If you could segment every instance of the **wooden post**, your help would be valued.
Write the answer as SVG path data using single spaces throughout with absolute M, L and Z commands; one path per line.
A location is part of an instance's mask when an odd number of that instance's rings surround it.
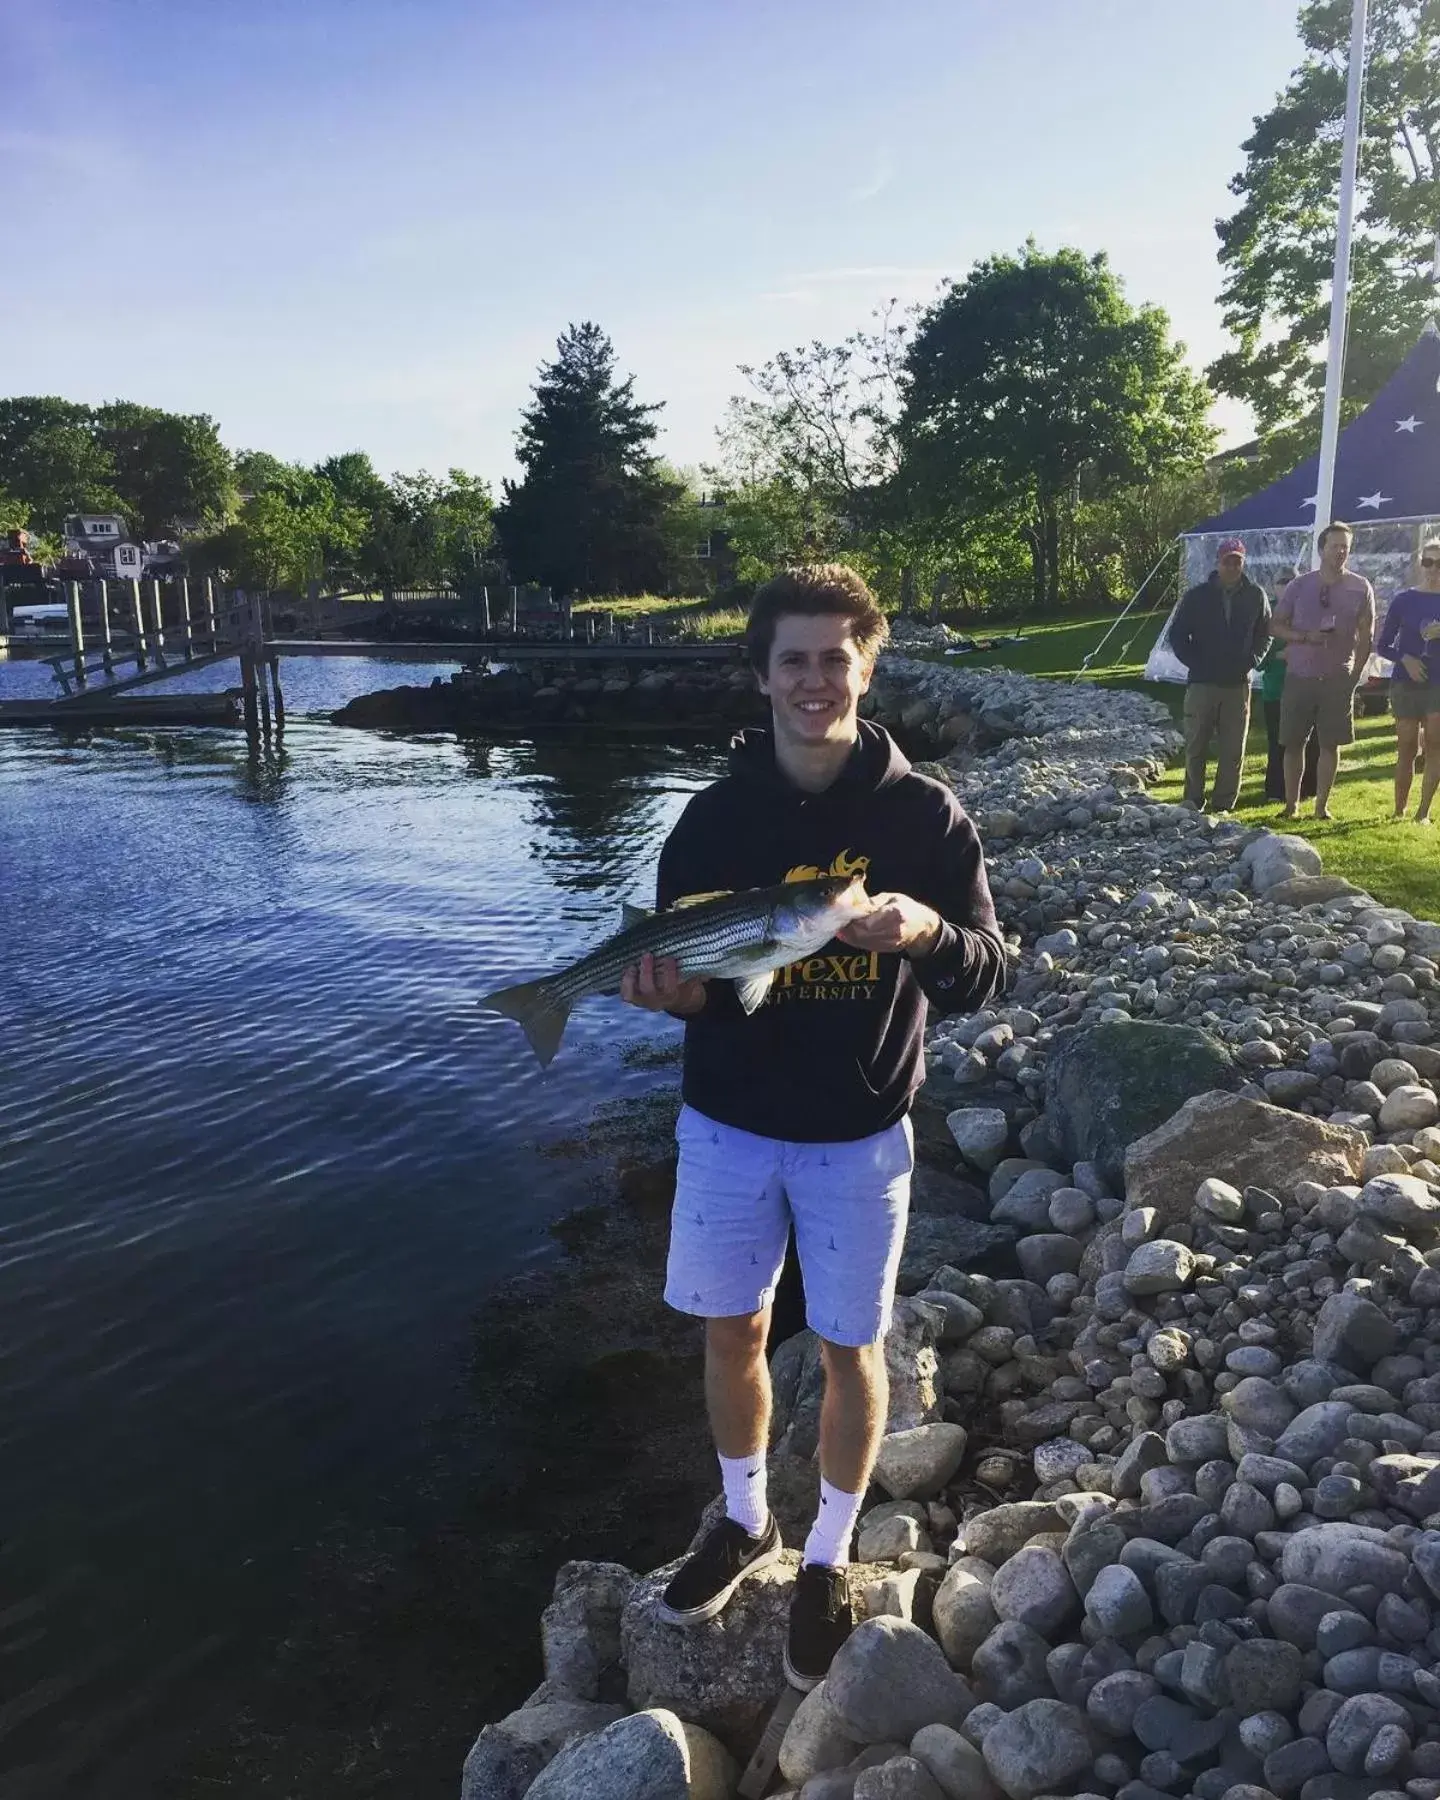
M 130 578 L 129 583 L 137 642 L 136 668 L 143 670 L 147 667 L 148 651 L 147 634 L 140 582 L 139 578 Z
M 184 656 L 187 661 L 192 659 L 194 654 L 194 639 L 188 578 L 181 576 L 179 590 L 181 606 Z
M 272 653 L 269 661 L 274 701 L 275 721 L 277 736 L 283 732 L 285 719 L 283 695 L 280 680 L 280 660 L 277 653 Z
M 79 582 L 71 581 L 66 584 L 66 598 L 69 621 L 74 671 L 77 682 L 83 687 L 86 681 L 84 629 L 81 608 Z
M 511 586 L 511 607 L 510 634 L 513 641 L 518 641 L 519 636 L 518 617 L 518 586 Z
M 612 610 L 605 615 L 607 636 L 613 641 L 616 637 L 616 616 Z
M 217 620 L 213 578 L 207 577 L 205 581 L 205 601 L 209 642 L 209 647 L 213 652 L 217 646 Z
M 103 667 L 106 674 L 113 677 L 114 671 L 112 629 L 109 608 L 108 581 L 100 577 L 99 586 L 100 613 L 103 644 Z
M 258 740 L 259 724 L 257 705 L 255 661 L 248 648 L 242 647 L 240 654 L 243 711 L 247 734 L 253 741 Z
M 151 578 L 151 598 L 154 622 L 154 644 L 157 666 L 163 667 L 165 662 L 164 651 L 164 635 L 161 588 L 158 578 Z
M 482 636 L 489 637 L 491 630 L 491 618 L 488 589 L 488 585 L 482 585 L 480 589 L 480 630 Z
M 587 645 L 593 645 L 595 638 L 595 615 L 588 612 L 585 616 L 585 641 Z
M 653 621 L 647 618 L 644 627 L 644 641 L 647 646 L 653 646 L 654 642 L 654 628 Z

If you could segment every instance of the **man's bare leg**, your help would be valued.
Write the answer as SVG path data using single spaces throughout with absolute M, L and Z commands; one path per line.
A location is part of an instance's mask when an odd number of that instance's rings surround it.
M 705 1385 L 708 1415 L 717 1451 L 722 1457 L 739 1458 L 766 1452 L 771 1414 L 771 1386 L 766 1353 L 770 1316 L 768 1308 L 756 1314 L 706 1320 Z
M 780 1535 L 769 1512 L 765 1490 L 771 1390 L 765 1351 L 770 1320 L 768 1309 L 755 1314 L 706 1319 L 705 1381 L 708 1412 L 726 1493 L 726 1512 L 675 1573 L 659 1600 L 659 1614 L 673 1624 L 700 1624 L 717 1616 L 746 1576 L 777 1561 L 781 1553 Z
M 1321 745 L 1318 756 L 1315 813 L 1316 819 L 1327 819 L 1331 816 L 1328 807 L 1328 800 L 1338 772 L 1339 752 L 1337 747 Z
M 860 1495 L 867 1487 L 883 1432 L 888 1406 L 888 1377 L 881 1342 L 859 1347 L 842 1346 L 821 1340 L 825 1379 L 819 1437 L 821 1474 L 835 1488 Z
M 1304 772 L 1305 752 L 1303 744 L 1296 747 L 1286 746 L 1284 752 L 1284 772 L 1286 796 L 1285 807 L 1285 816 L 1291 818 L 1298 816 L 1300 793 Z
M 1397 758 L 1394 780 L 1394 817 L 1404 817 L 1413 780 L 1414 766 L 1419 746 L 1420 723 L 1418 719 L 1397 718 L 1395 722 Z

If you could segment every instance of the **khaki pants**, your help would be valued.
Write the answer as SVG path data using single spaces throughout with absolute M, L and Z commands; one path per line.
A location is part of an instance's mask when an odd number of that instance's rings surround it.
M 1216 773 L 1209 806 L 1213 813 L 1232 809 L 1238 799 L 1249 719 L 1250 685 L 1235 686 L 1192 683 L 1187 686 L 1184 709 L 1186 748 L 1185 800 L 1197 807 L 1204 805 L 1207 757 L 1212 739 L 1215 743 Z

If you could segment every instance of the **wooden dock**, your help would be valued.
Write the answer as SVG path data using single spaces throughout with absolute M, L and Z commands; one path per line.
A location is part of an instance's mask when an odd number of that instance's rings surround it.
M 0 641 L 5 653 L 48 661 L 60 692 L 47 699 L 0 701 L 0 725 L 155 725 L 244 727 L 256 738 L 284 731 L 281 657 L 362 657 L 382 661 L 456 666 L 525 664 L 545 668 L 626 664 L 740 664 L 745 653 L 740 643 L 657 642 L 649 620 L 633 638 L 615 618 L 550 613 L 528 634 L 517 588 L 494 614 L 483 590 L 476 635 L 440 641 L 341 636 L 369 622 L 345 615 L 344 596 L 320 596 L 317 588 L 303 601 L 273 606 L 267 595 L 221 592 L 207 579 L 194 592 L 183 578 L 164 599 L 157 580 L 97 581 L 97 594 L 84 594 L 74 581 L 65 585 L 69 629 L 63 639 L 14 636 Z M 177 674 L 238 658 L 241 687 L 221 694 L 131 696 L 133 690 L 166 681 Z
M 60 700 L 22 700 L 0 701 L 0 727 L 46 726 L 73 729 L 95 726 L 144 726 L 237 727 L 243 722 L 236 693 L 180 695 L 112 695 L 99 690 Z
M 267 639 L 268 648 L 281 656 L 363 656 L 409 662 L 462 663 L 481 661 L 512 663 L 531 661 L 591 663 L 637 662 L 652 663 L 680 662 L 739 663 L 744 649 L 737 643 L 664 643 L 648 645 L 626 642 L 586 642 L 536 638 L 513 640 L 470 640 L 462 642 L 394 642 L 354 639 Z

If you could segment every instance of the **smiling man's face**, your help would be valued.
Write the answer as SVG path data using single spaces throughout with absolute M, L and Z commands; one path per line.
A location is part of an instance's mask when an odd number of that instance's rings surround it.
M 843 616 L 783 614 L 777 619 L 768 668 L 758 684 L 771 701 L 776 733 L 797 746 L 854 741 L 858 728 L 858 702 L 869 686 L 872 670 L 864 661 L 853 639 L 851 622 Z

